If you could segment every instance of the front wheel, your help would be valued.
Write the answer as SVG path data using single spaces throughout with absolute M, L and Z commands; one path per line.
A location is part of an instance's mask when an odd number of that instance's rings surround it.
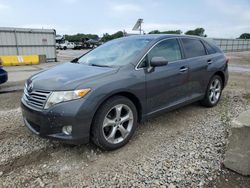
M 116 96 L 109 99 L 98 109 L 97 113 L 94 118 L 92 126 L 92 141 L 98 146 L 105 150 L 113 150 L 121 147 L 127 143 L 135 132 L 137 125 L 137 119 L 138 117 L 136 108 L 132 101 L 125 97 L 121 96 Z
M 208 107 L 212 107 L 216 105 L 219 101 L 221 96 L 222 90 L 222 80 L 220 76 L 216 75 L 214 76 L 213 76 L 208 85 L 206 93 L 204 98 L 201 102 L 201 104 Z

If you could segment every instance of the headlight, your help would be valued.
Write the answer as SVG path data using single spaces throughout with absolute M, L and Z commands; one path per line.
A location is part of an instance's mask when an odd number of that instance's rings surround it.
M 92 89 L 88 88 L 86 89 L 84 89 L 72 91 L 64 91 L 52 92 L 52 93 L 49 97 L 45 105 L 44 109 L 48 109 L 49 108 L 55 104 L 62 102 L 78 99 L 83 97 Z

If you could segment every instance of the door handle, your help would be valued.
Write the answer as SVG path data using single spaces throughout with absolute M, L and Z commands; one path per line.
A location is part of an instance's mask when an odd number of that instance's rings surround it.
M 208 60 L 207 61 L 208 64 L 212 64 L 213 61 L 210 59 Z
M 181 67 L 179 71 L 180 72 L 182 73 L 187 71 L 189 69 L 186 67 Z

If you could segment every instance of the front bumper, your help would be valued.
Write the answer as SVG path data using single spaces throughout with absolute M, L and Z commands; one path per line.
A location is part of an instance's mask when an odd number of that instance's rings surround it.
M 0 84 L 7 82 L 8 78 L 8 75 L 6 71 L 0 68 Z
M 22 99 L 21 104 L 23 119 L 25 124 L 31 132 L 41 137 L 46 138 L 52 139 L 59 140 L 66 143 L 75 144 L 84 144 L 89 142 L 90 128 L 93 116 L 90 108 L 84 108 L 85 105 L 82 105 L 81 101 L 77 100 L 63 103 L 55 105 L 55 106 L 48 110 L 37 110 L 32 108 L 26 103 L 24 99 Z M 72 135 L 67 135 L 62 132 L 63 126 L 67 126 L 72 125 Z

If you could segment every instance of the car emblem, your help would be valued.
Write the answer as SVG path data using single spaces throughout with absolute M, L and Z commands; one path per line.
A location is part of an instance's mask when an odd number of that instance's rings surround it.
M 27 88 L 28 93 L 31 93 L 33 89 L 33 83 L 30 83 Z

